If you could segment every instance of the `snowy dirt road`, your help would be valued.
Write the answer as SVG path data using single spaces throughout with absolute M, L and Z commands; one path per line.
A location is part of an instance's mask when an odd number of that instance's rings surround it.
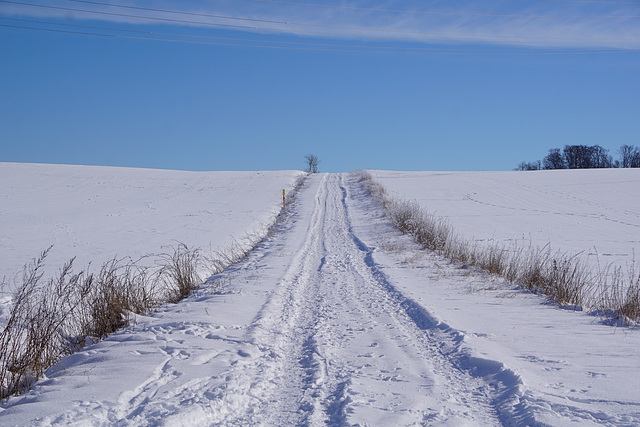
M 383 220 L 352 177 L 342 174 L 317 174 L 308 179 L 284 223 L 242 262 L 213 279 L 225 284 L 226 293 L 216 294 L 205 287 L 178 305 L 167 305 L 150 317 L 140 317 L 135 325 L 60 362 L 30 393 L 8 400 L 0 414 L 0 425 L 264 425 L 275 426 L 302 425 L 544 425 L 538 417 L 541 413 L 552 425 L 587 424 L 631 425 L 640 420 L 640 406 L 632 395 L 626 400 L 597 385 L 615 384 L 630 371 L 598 365 L 598 375 L 585 376 L 578 357 L 557 362 L 549 371 L 550 352 L 564 349 L 564 340 L 572 348 L 573 333 L 555 341 L 553 325 L 583 322 L 581 327 L 599 340 L 587 346 L 597 362 L 618 338 L 609 327 L 584 323 L 583 318 L 539 304 L 533 295 L 515 305 L 514 295 L 485 280 L 480 291 L 456 293 L 457 280 L 479 280 L 452 266 L 444 287 L 438 287 L 437 278 L 445 274 L 440 260 L 423 253 L 425 264 L 397 262 L 373 248 L 374 236 L 392 232 Z M 423 300 L 417 288 L 430 292 L 450 291 L 436 303 L 450 314 L 467 316 L 456 321 L 469 330 L 476 316 L 480 333 L 463 332 L 436 318 L 433 309 L 436 300 Z M 625 338 L 631 355 L 638 346 L 635 334 Z M 528 329 L 529 341 L 504 332 Z M 524 387 L 523 371 L 536 390 Z M 534 371 L 527 364 L 545 364 L 544 370 Z M 470 309 L 459 310 L 455 307 L 468 300 Z M 521 368 L 517 371 L 507 368 L 501 359 Z M 469 343 L 487 350 L 482 354 L 470 348 Z M 422 284 L 411 292 L 406 283 Z M 605 398 L 589 394 L 604 390 Z M 573 374 L 582 388 L 572 386 Z M 483 312 L 483 305 L 494 307 L 502 307 Z M 546 317 L 533 317 L 543 309 Z M 500 292 L 500 297 L 490 297 L 490 292 Z M 542 344 L 551 340 L 550 351 Z M 558 390 L 566 388 L 567 399 Z M 537 348 L 526 345 L 535 341 Z
M 470 420 L 484 425 L 497 424 L 498 412 L 494 406 L 496 389 L 455 368 L 439 349 L 444 345 L 455 346 L 456 336 L 433 336 L 420 327 L 430 319 L 415 313 L 406 313 L 410 308 L 373 262 L 370 251 L 353 233 L 343 175 L 323 175 L 316 178 L 307 192 L 314 199 L 302 201 L 306 221 L 298 223 L 286 239 L 296 249 L 287 253 L 291 257 L 277 287 L 253 323 L 247 340 L 262 350 L 251 367 L 251 376 L 260 390 L 271 390 L 266 393 L 256 393 L 257 399 L 234 418 L 237 423 L 256 422 L 271 425 L 341 425 L 345 424 L 400 425 L 451 419 Z M 247 365 L 240 368 L 246 376 Z

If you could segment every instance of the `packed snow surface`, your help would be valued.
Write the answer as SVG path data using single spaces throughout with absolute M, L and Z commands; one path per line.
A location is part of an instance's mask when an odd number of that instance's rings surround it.
M 284 223 L 246 259 L 214 278 L 226 288 L 219 294 L 206 286 L 179 304 L 164 306 L 150 317 L 138 317 L 135 324 L 61 361 L 29 392 L 3 402 L 0 425 L 424 425 L 640 425 L 640 337 L 638 329 L 607 326 L 597 317 L 556 307 L 540 296 L 524 293 L 496 277 L 459 266 L 415 246 L 409 238 L 392 229 L 377 204 L 362 192 L 355 177 L 345 174 L 316 174 L 308 179 Z

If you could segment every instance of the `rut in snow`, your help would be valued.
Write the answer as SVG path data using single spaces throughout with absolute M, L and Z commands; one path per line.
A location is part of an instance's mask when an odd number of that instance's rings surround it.
M 255 359 L 251 366 L 243 365 L 244 382 L 252 385 L 235 391 L 256 396 L 249 405 L 225 422 L 257 422 L 272 425 L 405 424 L 462 420 L 494 426 L 510 418 L 500 410 L 506 388 L 518 379 L 502 382 L 497 379 L 471 375 L 470 360 L 456 351 L 461 337 L 454 331 L 443 329 L 422 309 L 395 289 L 374 262 L 369 248 L 356 237 L 352 229 L 343 174 L 317 176 L 308 192 L 315 192 L 308 222 L 298 221 L 298 227 L 306 223 L 306 231 L 293 230 L 283 235 L 284 239 L 300 237 L 287 268 L 269 299 L 251 326 L 247 340 L 261 349 L 262 356 Z

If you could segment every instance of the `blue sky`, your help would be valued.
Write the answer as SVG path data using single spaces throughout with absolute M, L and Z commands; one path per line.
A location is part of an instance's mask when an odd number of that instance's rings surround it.
M 190 170 L 249 170 L 302 169 L 304 154 L 315 153 L 321 159 L 320 171 L 340 172 L 365 168 L 399 170 L 510 170 L 523 160 L 540 160 L 550 148 L 573 144 L 602 145 L 613 155 L 622 144 L 640 145 L 640 1 L 499 1 L 325 0 L 279 1 L 251 0 L 163 1 L 106 0 L 102 1 L 30 0 L 0 3 L 0 161 L 126 166 Z

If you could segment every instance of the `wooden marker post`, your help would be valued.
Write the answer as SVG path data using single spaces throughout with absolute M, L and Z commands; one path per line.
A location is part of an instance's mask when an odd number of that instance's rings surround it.
M 283 194 L 283 211 L 286 211 L 286 201 L 285 194 L 285 190 L 284 188 L 282 192 Z

